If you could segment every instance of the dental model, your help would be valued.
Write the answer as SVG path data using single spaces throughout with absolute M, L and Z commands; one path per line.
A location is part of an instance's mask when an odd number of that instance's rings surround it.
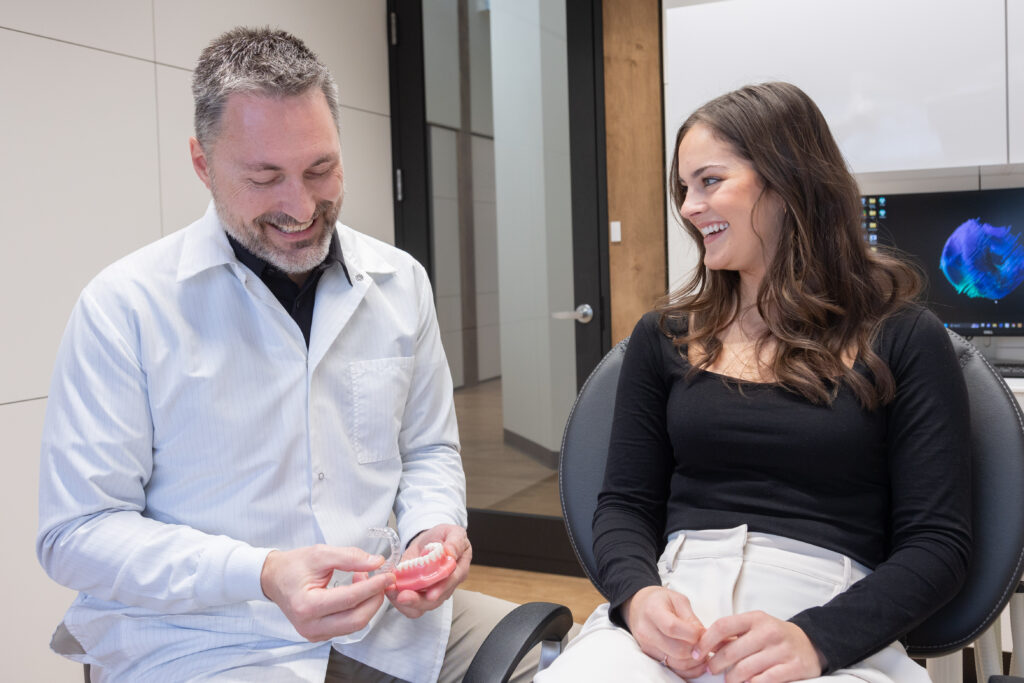
M 406 590 L 421 591 L 447 578 L 456 569 L 456 560 L 445 551 L 444 547 L 441 543 L 434 542 L 426 544 L 424 552 L 420 557 L 401 562 L 395 567 L 396 587 L 399 591 Z
M 379 538 L 387 538 L 390 546 L 390 555 L 381 567 L 370 573 L 391 572 L 396 576 L 396 590 L 406 590 L 421 591 L 447 578 L 456 568 L 456 560 L 446 552 L 442 544 L 436 542 L 428 543 L 420 557 L 399 562 L 401 547 L 397 533 L 389 527 L 378 527 L 369 529 L 369 536 Z

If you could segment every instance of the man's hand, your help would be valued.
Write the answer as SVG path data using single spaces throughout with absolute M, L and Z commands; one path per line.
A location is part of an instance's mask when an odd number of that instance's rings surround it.
M 315 643 L 357 631 L 365 627 L 383 602 L 385 590 L 395 582 L 393 574 L 385 573 L 343 586 L 327 587 L 334 571 L 366 572 L 378 568 L 384 561 L 384 557 L 369 554 L 357 548 L 318 545 L 287 551 L 271 551 L 265 560 L 261 575 L 261 586 L 265 595 L 276 604 L 303 637 Z
M 468 575 L 472 552 L 465 528 L 455 525 L 442 524 L 417 535 L 403 555 L 402 561 L 422 556 L 424 546 L 431 542 L 439 542 L 443 544 L 447 553 L 458 561 L 455 570 L 444 580 L 422 591 L 405 590 L 401 591 L 389 590 L 387 596 L 396 609 L 409 618 L 417 618 L 441 605 L 454 592 L 456 588 Z
M 696 655 L 704 658 L 709 653 L 714 653 L 708 663 L 708 670 L 714 674 L 725 673 L 725 683 L 784 683 L 819 677 L 825 664 L 824 659 L 803 631 L 793 623 L 780 620 L 759 610 L 720 618 L 709 627 L 697 644 Z
M 692 610 L 689 600 L 685 595 L 660 586 L 650 586 L 640 590 L 623 604 L 623 617 L 644 653 L 663 664 L 682 678 L 693 678 L 703 674 L 707 663 L 703 657 L 696 661 L 691 655 L 705 628 Z

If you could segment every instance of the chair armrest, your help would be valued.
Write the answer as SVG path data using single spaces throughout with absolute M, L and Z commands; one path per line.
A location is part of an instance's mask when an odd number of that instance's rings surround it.
M 1024 683 L 1024 678 L 1019 677 L 1015 676 L 1010 676 L 996 675 L 989 678 L 988 683 Z
M 544 641 L 561 642 L 573 624 L 571 612 L 566 606 L 546 602 L 530 602 L 517 607 L 504 617 L 489 634 L 473 659 L 462 683 L 506 683 L 523 657 L 535 646 Z

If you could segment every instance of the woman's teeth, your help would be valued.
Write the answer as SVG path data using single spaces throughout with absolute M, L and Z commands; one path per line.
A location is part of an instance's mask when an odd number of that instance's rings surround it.
M 729 227 L 729 222 L 717 222 L 719 223 L 714 223 L 701 227 L 700 230 L 703 236 L 707 236 L 723 230 Z

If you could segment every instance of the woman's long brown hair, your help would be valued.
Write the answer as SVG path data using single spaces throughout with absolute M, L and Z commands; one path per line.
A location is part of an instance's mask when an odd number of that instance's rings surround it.
M 779 241 L 757 294 L 756 306 L 767 327 L 757 346 L 759 355 L 769 341 L 775 342 L 768 370 L 779 384 L 817 404 L 831 404 L 844 381 L 868 410 L 891 401 L 895 393 L 895 382 L 889 369 L 871 347 L 883 320 L 921 291 L 921 276 L 914 267 L 894 255 L 870 249 L 864 239 L 860 193 L 820 110 L 804 92 L 792 84 L 778 82 L 748 86 L 714 99 L 695 111 L 678 130 L 670 175 L 670 194 L 678 216 L 687 192 L 678 174 L 678 150 L 681 140 L 693 126 L 701 123 L 752 165 L 765 184 L 765 190 L 781 198 L 784 209 Z M 700 264 L 689 281 L 659 304 L 664 331 L 681 329 L 673 320 L 686 319 L 686 333 L 673 335 L 678 348 L 693 343 L 698 350 L 692 372 L 712 365 L 722 352 L 721 334 L 739 315 L 739 275 L 733 271 L 711 271 Z M 702 264 L 705 250 L 701 233 L 680 215 L 679 219 L 696 242 Z M 868 378 L 847 366 L 843 357 L 851 351 L 868 369 Z

